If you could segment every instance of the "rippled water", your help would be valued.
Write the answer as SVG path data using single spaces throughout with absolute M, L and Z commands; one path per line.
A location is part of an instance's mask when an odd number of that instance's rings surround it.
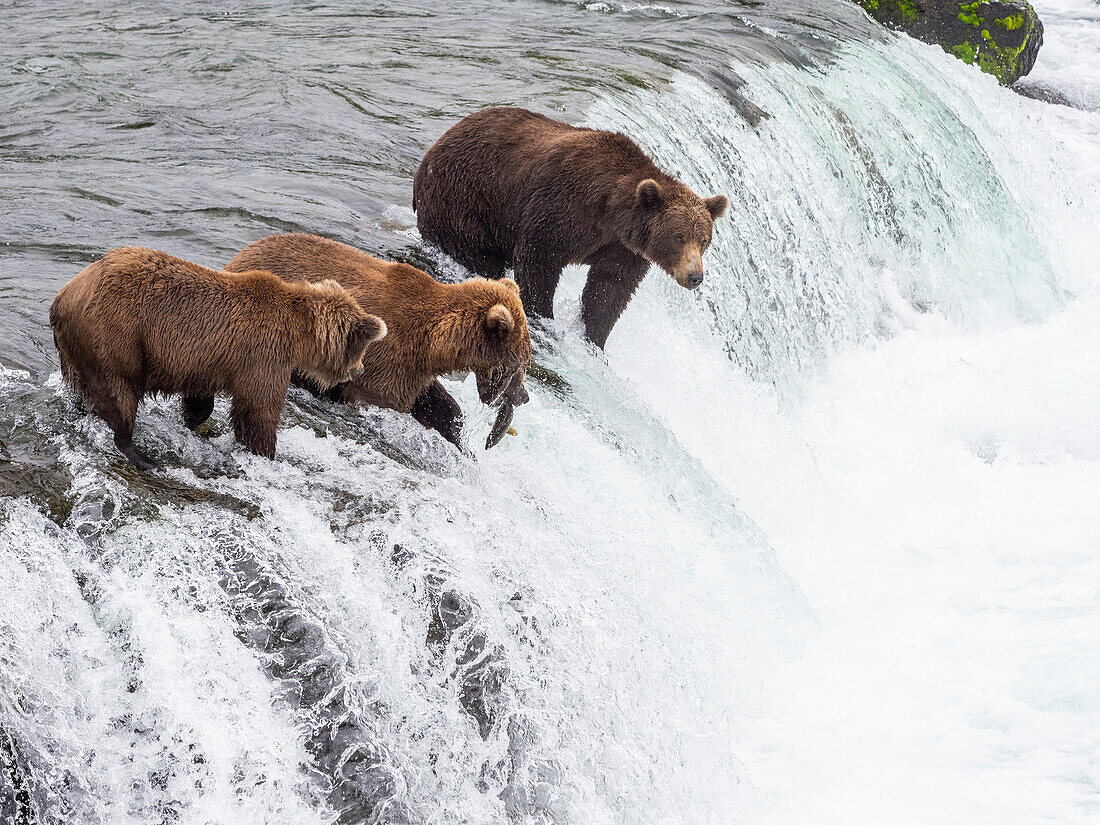
M 873 32 L 859 12 L 836 3 L 812 4 L 792 15 L 784 3 L 670 4 L 537 2 L 508 3 L 324 4 L 227 4 L 214 14 L 206 3 L 80 4 L 8 3 L 2 56 L 10 71 L 1 82 L 0 183 L 9 205 L 0 223 L 4 339 L 0 356 L 6 364 L 42 373 L 53 365 L 52 342 L 42 329 L 42 306 L 78 265 L 124 242 L 164 247 L 212 266 L 226 261 L 246 243 L 273 231 L 312 230 L 380 251 L 406 247 L 411 178 L 426 148 L 450 123 L 477 107 L 502 103 L 529 106 L 577 120 L 602 93 L 668 86 L 677 68 L 715 73 L 721 89 L 737 87 L 727 60 L 806 63 L 827 60 L 840 35 Z
M 0 575 L 0 820 L 20 823 L 453 822 L 1087 823 L 1100 813 L 1100 606 L 1100 443 L 1098 439 L 1100 126 L 1087 82 L 1091 18 L 1076 0 L 1054 2 L 1047 34 L 1058 46 L 1033 79 L 1078 108 L 1027 100 L 935 49 L 881 33 L 850 2 L 522 2 L 337 6 L 5 3 L 0 85 Z M 566 272 L 556 322 L 535 329 L 536 359 L 548 369 L 515 419 L 519 435 L 471 462 L 403 415 L 341 408 L 292 392 L 273 462 L 235 448 L 222 402 L 206 437 L 185 430 L 173 402 L 147 402 L 138 418 L 137 443 L 171 469 L 143 476 L 120 459 L 103 424 L 80 415 L 59 382 L 46 313 L 56 288 L 109 247 L 144 243 L 216 267 L 253 239 L 284 229 L 317 232 L 457 278 L 457 267 L 418 244 L 409 183 L 424 150 L 451 122 L 479 106 L 523 104 L 573 122 L 622 129 L 699 191 L 731 196 L 701 291 L 688 294 L 658 272 L 648 277 L 601 355 L 583 344 L 576 319 L 581 270 Z M 457 385 L 476 445 L 491 424 L 471 385 Z

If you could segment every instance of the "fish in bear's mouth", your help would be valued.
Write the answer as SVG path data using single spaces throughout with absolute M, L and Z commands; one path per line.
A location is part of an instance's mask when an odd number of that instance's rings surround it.
M 499 405 L 498 413 L 486 442 L 485 450 L 495 447 L 511 429 L 515 407 L 527 402 L 530 398 L 523 384 L 524 371 L 520 366 L 509 372 L 501 369 L 498 379 L 495 374 L 486 394 L 490 400 L 486 401 L 484 395 L 482 400 L 486 403 Z
M 519 406 L 528 401 L 529 397 L 523 383 L 525 372 L 522 365 L 515 365 L 510 368 L 498 368 L 487 374 L 483 373 L 476 373 L 480 401 L 488 406 L 496 405 L 503 398 L 514 406 Z

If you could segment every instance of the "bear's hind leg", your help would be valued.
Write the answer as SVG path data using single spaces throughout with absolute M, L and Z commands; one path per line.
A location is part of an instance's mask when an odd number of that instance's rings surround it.
M 560 260 L 554 260 L 528 246 L 518 252 L 514 271 L 525 313 L 529 316 L 536 316 L 549 319 L 554 317 L 554 296 L 565 262 Z
M 157 469 L 157 464 L 133 446 L 133 432 L 140 395 L 132 385 L 122 380 L 108 380 L 98 379 L 88 383 L 94 397 L 91 404 L 94 413 L 105 421 L 114 433 L 114 443 L 123 455 L 138 468 L 144 471 Z
M 186 427 L 191 430 L 195 430 L 209 419 L 213 411 L 215 402 L 214 396 L 184 395 L 181 400 L 183 419 Z

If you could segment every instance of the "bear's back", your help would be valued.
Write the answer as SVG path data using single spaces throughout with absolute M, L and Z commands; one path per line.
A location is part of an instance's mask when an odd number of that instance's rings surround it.
M 252 354 L 268 352 L 285 359 L 288 349 L 289 333 L 302 328 L 296 306 L 301 304 L 291 287 L 269 272 L 228 273 L 217 271 L 157 250 L 127 247 L 111 250 L 63 286 L 51 308 L 51 324 L 62 333 L 58 338 L 70 351 L 79 347 L 103 367 L 136 378 L 143 371 L 147 390 L 172 391 L 178 384 L 223 389 L 233 370 L 233 365 Z
M 379 315 L 388 323 L 400 327 L 402 319 L 397 316 L 409 311 L 407 304 L 408 299 L 424 301 L 438 284 L 427 273 L 406 264 L 382 260 L 351 246 L 317 236 L 299 233 L 268 236 L 251 244 L 239 253 L 226 267 L 227 272 L 240 272 L 251 269 L 265 269 L 286 281 L 315 283 L 327 279 L 335 280 L 349 292 L 366 312 Z

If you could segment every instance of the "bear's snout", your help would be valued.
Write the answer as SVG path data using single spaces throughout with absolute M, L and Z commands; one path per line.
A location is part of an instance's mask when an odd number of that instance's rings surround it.
M 702 283 L 704 279 L 704 268 L 702 258 L 702 250 L 699 245 L 692 243 L 685 247 L 676 265 L 671 269 L 671 273 L 678 284 L 687 289 L 692 290 L 697 289 Z
M 704 272 L 703 267 L 699 266 L 683 270 L 675 270 L 671 273 L 675 281 L 681 286 L 686 289 L 693 290 L 697 289 L 704 281 Z

